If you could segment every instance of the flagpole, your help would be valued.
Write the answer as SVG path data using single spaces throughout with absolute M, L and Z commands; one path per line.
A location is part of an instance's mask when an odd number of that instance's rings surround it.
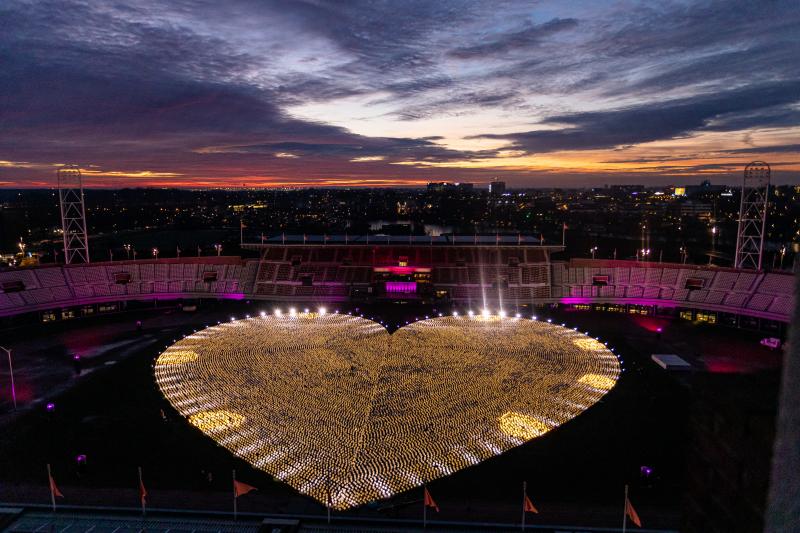
M 562 223 L 562 247 L 565 247 L 565 240 L 566 224 Z
M 145 497 L 142 493 L 143 483 L 142 472 L 142 468 L 138 467 L 139 488 L 140 492 L 140 497 L 142 513 L 142 517 L 146 515 L 145 501 Z
M 327 523 L 330 524 L 331 520 L 331 505 L 332 503 L 330 483 L 330 475 L 328 475 L 326 481 L 327 487 Z
M 51 506 L 52 512 L 56 512 L 56 508 L 55 495 L 53 489 L 53 485 L 51 471 L 51 467 L 49 463 L 47 465 L 48 481 L 48 485 L 50 490 Z
M 424 484 L 423 485 L 423 528 L 426 529 L 427 519 L 427 506 L 425 500 L 425 494 L 426 488 Z
M 524 532 L 525 527 L 526 513 L 525 509 L 526 487 L 526 481 L 523 481 L 523 503 L 522 508 L 523 506 L 522 515 L 522 520 L 521 524 L 522 524 L 521 528 Z
M 235 482 L 236 484 L 236 474 L 235 470 L 236 469 L 232 470 L 232 478 L 233 482 L 232 486 L 233 492 L 233 511 L 234 521 L 238 520 L 237 519 L 237 506 L 236 487 Z
M 626 532 L 627 513 L 628 497 L 628 486 L 626 483 L 624 492 L 625 496 L 623 510 L 623 516 L 622 533 Z

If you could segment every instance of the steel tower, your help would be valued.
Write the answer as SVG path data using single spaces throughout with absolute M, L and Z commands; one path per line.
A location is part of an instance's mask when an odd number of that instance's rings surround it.
M 742 187 L 735 261 L 736 268 L 761 270 L 763 249 L 771 170 L 767 163 L 760 161 L 753 161 L 745 167 Z
M 62 167 L 57 170 L 57 175 L 63 234 L 65 264 L 78 263 L 89 263 L 88 238 L 86 222 L 81 172 L 77 166 L 71 165 Z

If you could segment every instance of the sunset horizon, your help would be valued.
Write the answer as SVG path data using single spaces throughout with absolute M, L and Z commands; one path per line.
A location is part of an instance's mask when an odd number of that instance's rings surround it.
M 635 183 L 651 186 L 700 183 L 736 184 L 750 160 L 769 162 L 774 184 L 800 184 L 800 74 L 795 67 L 800 45 L 795 33 L 800 17 L 791 2 L 668 2 L 657 6 L 642 2 L 537 3 L 423 2 L 329 4 L 325 2 L 247 2 L 178 4 L 153 0 L 132 4 L 13 0 L 0 8 L 0 55 L 5 60 L 0 76 L 0 188 L 53 188 L 56 168 L 67 163 L 80 166 L 86 188 L 165 187 L 415 187 L 439 180 L 485 183 L 497 177 L 513 188 L 582 187 Z

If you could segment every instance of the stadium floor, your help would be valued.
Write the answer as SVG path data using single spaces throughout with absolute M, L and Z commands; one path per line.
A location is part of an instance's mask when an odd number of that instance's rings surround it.
M 206 324 L 260 310 L 258 306 L 204 303 L 197 314 L 166 310 L 128 314 L 67 324 L 30 328 L 9 332 L 3 342 L 13 343 L 22 410 L 17 415 L 0 417 L 0 501 L 12 503 L 48 503 L 45 465 L 50 462 L 67 505 L 136 507 L 137 503 L 136 468 L 142 465 L 152 507 L 225 511 L 230 510 L 230 470 L 235 468 L 239 479 L 258 487 L 259 491 L 240 498 L 239 511 L 246 512 L 324 516 L 325 508 L 237 459 L 195 431 L 170 409 L 155 387 L 150 366 L 154 357 L 172 340 Z M 677 353 L 689 359 L 697 370 L 716 370 L 710 362 L 725 360 L 724 371 L 757 372 L 777 368 L 778 354 L 758 346 L 758 334 L 636 316 L 563 312 L 549 316 L 606 339 L 625 357 L 628 368 L 619 383 L 599 404 L 556 430 L 506 453 L 429 485 L 441 509 L 439 520 L 514 522 L 518 519 L 521 482 L 528 481 L 528 493 L 542 513 L 530 518 L 530 523 L 566 523 L 600 526 L 618 525 L 623 484 L 630 483 L 633 499 L 647 527 L 679 528 L 685 465 L 684 443 L 692 374 L 670 375 L 649 361 L 650 353 Z M 421 514 L 421 490 L 415 490 L 347 512 L 343 516 L 417 520 Z M 431 309 L 364 308 L 359 311 L 397 324 L 424 314 Z M 74 378 L 71 353 L 77 351 L 84 356 L 84 375 Z M 654 468 L 648 479 L 639 474 L 643 464 Z M 43 407 L 49 400 L 57 404 L 51 414 Z M 142 332 L 135 327 L 137 317 L 145 319 Z M 0 410 L 7 413 L 11 407 L 6 397 Z M 77 455 L 86 455 L 85 465 L 76 462 Z

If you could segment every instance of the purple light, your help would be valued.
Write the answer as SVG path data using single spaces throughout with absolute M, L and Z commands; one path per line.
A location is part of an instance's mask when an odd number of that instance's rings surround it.
M 386 282 L 385 286 L 386 292 L 393 293 L 402 293 L 407 294 L 416 293 L 417 283 L 415 282 L 391 281 L 393 282 Z
M 74 355 L 73 356 L 73 360 L 78 361 L 81 359 L 80 355 L 76 354 Z
M 653 473 L 653 469 L 650 467 L 644 465 L 640 467 L 640 474 L 644 477 L 648 477 Z
M 661 327 L 657 327 L 656 331 L 659 333 L 663 332 L 662 331 L 662 328 Z
M 86 464 L 87 460 L 87 456 L 84 454 L 80 454 L 76 456 L 76 462 L 80 464 Z
M 53 412 L 55 409 L 55 404 L 51 402 L 46 404 L 46 411 L 49 412 Z

